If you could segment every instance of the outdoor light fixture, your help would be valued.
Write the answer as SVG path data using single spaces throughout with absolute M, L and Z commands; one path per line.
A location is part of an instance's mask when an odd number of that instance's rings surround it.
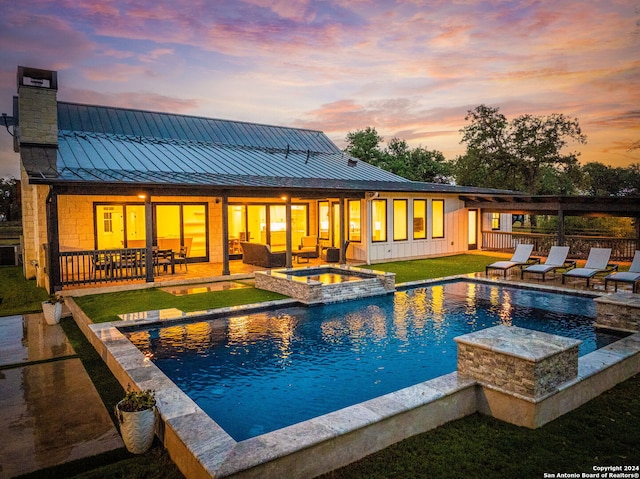
M 139 199 L 144 199 L 146 198 L 146 194 L 142 193 L 141 193 L 137 195 Z

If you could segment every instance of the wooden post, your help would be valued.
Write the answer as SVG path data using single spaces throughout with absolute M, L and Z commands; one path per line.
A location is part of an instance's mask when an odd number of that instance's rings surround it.
M 47 256 L 48 264 L 46 265 L 49 278 L 49 292 L 54 293 L 62 289 L 60 270 L 59 238 L 58 215 L 58 196 L 54 188 L 55 187 L 51 187 L 46 204 L 47 226 L 47 236 L 48 252 Z
M 289 193 L 286 198 L 286 265 L 285 263 L 286 268 L 292 268 L 292 211 L 291 196 Z
M 222 275 L 225 276 L 230 275 L 229 254 L 229 236 L 228 213 L 228 195 L 225 191 L 222 196 L 222 209 L 221 213 L 222 221 L 222 239 L 223 243 L 222 247 L 223 253 L 223 266 Z
M 146 282 L 154 282 L 153 259 L 153 210 L 151 200 L 151 196 L 148 192 L 145 196 L 145 245 L 146 249 L 145 260 Z
M 564 212 L 561 205 L 558 210 L 558 222 L 557 245 L 560 246 L 564 246 L 565 238 L 565 233 Z
M 345 243 L 345 207 L 346 199 L 343 195 L 339 199 L 339 212 L 340 216 L 339 223 L 340 230 L 339 239 L 339 264 L 346 264 L 346 251 L 344 247 Z

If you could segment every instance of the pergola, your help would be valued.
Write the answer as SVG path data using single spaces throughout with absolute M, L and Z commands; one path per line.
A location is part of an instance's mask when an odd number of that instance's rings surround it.
M 634 217 L 636 230 L 635 239 L 635 248 L 640 249 L 640 198 L 636 196 L 618 197 L 568 196 L 540 196 L 518 195 L 491 195 L 479 194 L 477 195 L 461 195 L 467 208 L 476 208 L 486 212 L 538 215 L 554 215 L 558 217 L 558 225 L 557 238 L 558 244 L 564 244 L 565 238 L 565 224 L 564 217 L 569 216 L 594 217 Z

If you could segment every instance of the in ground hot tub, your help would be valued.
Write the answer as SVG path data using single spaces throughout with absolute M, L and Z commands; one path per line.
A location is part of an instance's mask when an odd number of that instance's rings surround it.
M 346 266 L 321 265 L 304 268 L 267 270 L 255 273 L 255 286 L 258 288 L 280 293 L 294 298 L 306 304 L 328 303 L 387 294 L 395 291 L 395 273 L 391 273 Z

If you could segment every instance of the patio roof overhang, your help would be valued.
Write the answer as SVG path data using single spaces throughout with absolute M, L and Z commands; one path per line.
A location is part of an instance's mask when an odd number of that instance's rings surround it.
M 479 208 L 491 212 L 519 214 L 556 215 L 560 212 L 566 216 L 607 216 L 640 217 L 640 200 L 637 196 L 617 197 L 569 196 L 491 195 L 463 195 L 459 197 L 465 201 L 465 206 L 469 208 Z

